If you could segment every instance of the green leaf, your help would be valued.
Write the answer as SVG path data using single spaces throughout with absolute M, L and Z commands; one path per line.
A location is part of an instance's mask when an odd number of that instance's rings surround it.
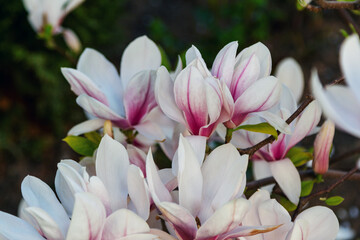
M 86 156 L 92 156 L 95 150 L 95 149 L 99 146 L 90 140 L 84 137 L 76 136 L 67 136 L 67 137 L 63 139 L 74 151 L 81 155 Z
M 336 206 L 340 204 L 344 201 L 344 198 L 340 196 L 335 196 L 331 197 L 325 200 L 325 203 L 330 206 Z
M 247 131 L 263 133 L 272 135 L 276 140 L 278 136 L 278 134 L 275 128 L 268 123 L 258 123 L 260 124 L 248 125 L 242 125 L 232 130 L 232 131 L 236 131 L 241 129 L 243 130 L 247 130 Z
M 313 159 L 313 157 L 312 153 L 308 152 L 306 152 L 306 149 L 301 147 L 292 147 L 294 148 L 290 149 L 286 156 L 291 159 L 291 160 L 297 168 L 298 167 L 304 164 Z
M 341 34 L 342 34 L 344 38 L 347 38 L 349 35 L 345 29 L 341 29 L 339 30 Z
M 300 195 L 301 197 L 308 196 L 312 191 L 314 183 L 314 180 L 305 180 L 307 181 L 302 181 L 301 184 L 301 195 Z
M 101 136 L 98 132 L 94 131 L 93 132 L 89 132 L 84 134 L 85 137 L 96 144 L 99 145 L 101 140 Z
M 273 194 L 281 205 L 288 211 L 291 212 L 295 210 L 296 210 L 297 206 L 290 201 L 286 198 L 282 196 L 277 194 Z

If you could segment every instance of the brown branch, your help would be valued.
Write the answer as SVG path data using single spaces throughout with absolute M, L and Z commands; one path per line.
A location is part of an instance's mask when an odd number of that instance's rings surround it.
M 346 9 L 355 10 L 360 9 L 360 1 L 358 0 L 350 2 L 344 1 L 337 1 L 319 0 L 315 0 L 317 1 L 313 1 L 317 4 L 317 6 L 323 9 Z
M 330 84 L 328 85 L 330 86 L 335 85 L 341 83 L 346 79 L 342 76 L 342 77 L 339 78 L 335 80 Z
M 358 171 L 358 167 L 356 165 L 355 167 L 341 177 L 334 183 L 325 189 L 318 192 L 312 194 L 304 198 L 301 198 L 298 206 L 294 213 L 293 217 L 293 221 L 296 217 L 310 200 L 314 199 L 316 197 L 326 194 L 330 193 L 331 191 L 348 179 L 354 174 Z
M 360 28 L 359 24 L 355 21 L 346 9 L 339 9 L 339 13 L 348 24 L 353 26 L 358 35 L 360 35 Z
M 241 155 L 246 154 L 250 155 L 249 156 L 249 158 L 258 150 L 264 146 L 273 142 L 276 139 L 272 136 L 271 136 L 251 147 L 243 149 L 238 149 L 238 150 Z M 314 99 L 311 95 L 307 95 L 305 100 L 300 106 L 286 121 L 287 124 L 289 124 L 298 117 L 301 113 Z M 278 133 L 279 134 L 280 134 L 279 130 Z

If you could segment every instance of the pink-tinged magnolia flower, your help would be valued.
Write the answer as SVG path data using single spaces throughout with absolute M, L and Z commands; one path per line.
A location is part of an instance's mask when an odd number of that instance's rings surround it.
M 279 80 L 281 82 L 287 86 L 290 89 L 294 96 L 297 102 L 299 102 L 303 94 L 304 86 L 304 78 L 303 73 L 301 67 L 298 62 L 294 59 L 290 57 L 289 57 L 280 61 L 277 66 L 275 71 L 275 75 Z
M 171 119 L 184 125 L 192 135 L 197 135 L 209 137 L 214 131 L 217 125 L 221 121 L 219 118 L 221 113 L 223 100 L 219 81 L 213 77 L 207 68 L 205 63 L 201 57 L 200 53 L 194 46 L 186 52 L 187 62 L 187 66 L 176 75 L 172 77 L 165 67 L 160 67 L 157 73 L 157 77 L 155 89 L 156 100 L 164 113 Z M 195 56 L 190 56 L 192 54 Z
M 222 83 L 224 98 L 224 105 L 225 115 L 228 115 L 225 124 L 228 128 L 233 128 L 240 125 L 252 114 L 262 112 L 267 110 L 274 106 L 279 100 L 281 92 L 281 82 L 273 76 L 269 76 L 271 71 L 271 56 L 267 47 L 261 43 L 257 43 L 243 50 L 236 56 L 238 42 L 231 42 L 224 47 L 218 54 L 213 64 L 211 72 L 213 76 L 217 77 Z M 269 118 L 268 122 L 273 123 L 275 119 Z M 274 126 L 283 130 L 283 126 Z M 264 115 L 263 118 L 270 117 L 269 115 Z
M 315 97 L 319 102 L 323 110 L 326 117 L 334 122 L 337 127 L 356 137 L 360 138 L 360 97 L 359 93 L 360 89 L 360 46 L 359 37 L 355 34 L 345 39 L 340 50 L 340 65 L 345 78 L 345 80 L 348 86 L 338 85 L 326 86 L 325 90 L 321 84 L 317 72 L 313 70 L 311 84 L 312 90 Z
M 160 140 L 164 139 L 162 131 L 149 116 L 151 112 L 156 108 L 157 104 L 155 100 L 154 89 L 156 74 L 155 70 L 161 65 L 161 54 L 155 43 L 145 36 L 136 39 L 127 46 L 122 56 L 119 76 L 115 67 L 100 53 L 92 49 L 86 49 L 81 55 L 76 69 L 66 68 L 61 69 L 63 74 L 71 86 L 71 89 L 78 95 L 77 102 L 86 112 L 97 119 L 92 119 L 77 127 L 77 133 L 91 131 L 100 128 L 104 120 L 111 120 L 114 125 L 122 129 L 135 129 L 142 134 L 149 138 Z
M 35 31 L 39 32 L 43 32 L 45 25 L 51 25 L 52 27 L 53 34 L 59 33 L 63 31 L 61 24 L 66 15 L 80 5 L 84 0 L 23 0 L 24 5 L 29 14 L 28 19 L 31 25 Z
M 319 121 L 321 116 L 321 110 L 317 102 L 313 100 L 305 109 L 290 125 L 291 130 L 291 134 L 289 135 L 283 133 L 279 134 L 278 139 L 271 144 L 265 146 L 256 152 L 253 156 L 253 165 L 254 175 L 257 180 L 266 177 L 273 176 L 286 196 L 288 197 L 291 202 L 297 204 L 299 200 L 301 189 L 301 180 L 298 172 L 296 168 L 289 158 L 285 157 L 288 151 L 310 133 L 315 128 Z M 272 114 L 278 114 L 282 119 L 286 120 L 297 108 L 295 100 L 290 90 L 285 86 L 283 86 L 281 99 L 278 105 L 271 109 Z M 265 139 L 268 135 L 240 130 L 233 134 L 232 142 L 236 147 L 243 148 L 250 147 Z M 252 118 L 245 123 L 250 124 L 257 124 L 265 120 Z
M 262 226 L 269 225 L 281 225 L 279 228 L 273 231 L 247 238 L 242 238 L 242 240 L 320 240 L 334 240 L 336 237 L 339 230 L 339 223 L 333 211 L 328 208 L 320 206 L 311 207 L 300 213 L 296 218 L 294 222 L 291 221 L 291 217 L 285 208 L 274 199 L 270 199 L 270 194 L 264 190 L 259 190 L 251 196 L 249 200 L 252 203 L 249 211 L 242 222 L 247 225 L 258 225 Z
M 71 240 L 75 239 L 82 240 L 139 239 L 158 239 L 175 240 L 171 236 L 157 229 L 152 230 L 143 219 L 128 209 L 119 209 L 108 216 L 102 201 L 93 194 L 85 192 L 75 194 L 75 202 L 71 217 L 67 215 L 55 195 L 47 185 L 37 178 L 31 177 L 26 177 L 23 182 L 22 187 L 23 196 L 26 203 L 20 214 L 21 219 L 6 213 L 0 211 L 0 238 L 10 240 L 19 240 L 23 239 L 40 240 L 50 239 L 59 240 Z
M 144 168 L 145 163 L 142 163 L 141 156 L 141 151 L 132 146 L 128 146 L 133 159 L 129 161 L 129 156 L 125 148 L 120 143 L 105 135 L 102 139 L 96 154 L 95 169 L 95 175 L 90 177 L 84 167 L 72 160 L 62 160 L 58 165 L 58 169 L 55 180 L 55 186 L 57 194 L 68 214 L 71 216 L 75 198 L 75 194 L 81 192 L 89 192 L 94 194 L 103 202 L 107 215 L 121 208 L 130 208 L 145 220 L 148 220 L 150 209 L 150 201 L 147 184 L 143 173 L 140 168 Z M 139 164 L 137 166 L 129 163 Z
M 205 240 L 216 239 L 221 240 L 238 237 L 252 235 L 273 230 L 276 226 L 257 227 L 253 226 L 243 226 L 242 221 L 250 206 L 249 202 L 246 199 L 240 198 L 245 187 L 246 179 L 245 173 L 247 168 L 248 156 L 240 156 L 237 150 L 230 144 L 223 145 L 215 149 L 206 159 L 203 164 L 199 157 L 200 153 L 195 153 L 188 140 L 180 136 L 178 152 L 178 168 L 177 173 L 178 191 L 170 192 L 166 186 L 162 182 L 155 165 L 151 152 L 149 152 L 146 165 L 149 189 L 156 205 L 161 212 L 163 217 L 166 221 L 170 231 L 174 233 L 180 240 Z
M 314 172 L 318 173 L 319 174 L 324 174 L 327 172 L 329 165 L 329 158 L 335 131 L 335 127 L 334 123 L 330 120 L 326 120 L 323 124 L 314 142 L 314 153 L 313 166 Z

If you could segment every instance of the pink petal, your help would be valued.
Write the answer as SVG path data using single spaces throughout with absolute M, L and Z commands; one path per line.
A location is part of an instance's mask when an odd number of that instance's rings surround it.
M 139 72 L 146 70 L 156 70 L 161 64 L 161 54 L 158 48 L 155 43 L 146 36 L 141 36 L 132 41 L 126 48 L 122 56 L 120 69 L 121 79 L 124 89 L 125 89 L 130 80 L 133 76 Z
M 104 207 L 99 199 L 93 195 L 89 193 L 78 193 L 75 197 L 75 204 L 70 226 L 68 232 L 66 239 L 68 240 L 73 239 L 81 239 L 96 240 L 100 240 L 104 223 L 105 221 L 106 215 Z
M 145 167 L 146 161 L 146 154 L 140 149 L 130 144 L 128 144 L 127 147 L 127 151 L 129 156 L 129 160 L 131 164 L 133 164 L 140 168 L 146 178 L 146 171 Z
M 154 88 L 156 75 L 154 71 L 142 71 L 133 76 L 129 82 L 126 89 L 124 96 L 124 104 L 127 118 L 130 124 L 134 126 L 140 123 L 147 113 L 151 111 L 157 104 L 155 100 Z
M 300 141 L 306 136 L 307 136 L 312 129 L 316 127 L 316 126 L 320 120 L 321 114 L 321 109 L 317 101 L 314 101 L 309 104 L 298 118 L 295 124 L 295 128 L 292 134 L 287 147 L 287 151 Z M 285 151 L 284 155 L 287 153 Z
M 281 85 L 279 81 L 273 76 L 268 77 L 264 78 L 257 81 L 253 84 L 236 100 L 234 108 L 234 114 L 232 120 L 236 126 L 240 125 L 244 121 L 247 114 L 253 112 L 258 112 L 266 110 L 273 106 L 279 101 L 281 92 Z
M 181 206 L 171 202 L 162 202 L 161 204 L 157 204 L 157 206 L 163 215 L 166 220 L 174 229 L 178 237 L 179 238 L 183 240 L 194 240 L 196 235 L 197 230 L 197 226 L 195 220 L 195 219 L 188 210 L 182 207 Z
M 98 148 L 96 158 L 96 170 L 97 176 L 101 179 L 104 184 L 110 195 L 110 201 L 112 210 L 114 211 L 120 208 L 125 208 L 127 205 L 127 197 L 128 193 L 127 182 L 127 173 L 129 164 L 129 160 L 128 155 L 126 150 L 122 144 L 114 140 L 106 134 L 102 139 Z
M 191 66 L 184 69 L 178 76 L 175 81 L 174 88 L 175 96 L 175 100 L 178 107 L 184 112 L 187 123 L 189 129 L 194 135 L 198 135 L 199 129 L 203 126 L 207 125 L 208 121 L 208 114 L 205 81 L 200 73 L 196 68 Z
M 255 44 L 254 44 L 247 48 L 246 48 L 240 52 L 236 58 L 236 65 L 235 67 L 246 59 L 247 59 L 252 55 L 254 54 L 260 61 L 260 71 L 259 78 L 262 78 L 270 75 L 272 64 L 271 55 L 269 50 L 265 45 L 260 42 L 259 42 Z
M 196 235 L 196 239 L 199 240 L 214 239 L 218 239 L 217 237 L 223 234 L 226 234 L 240 225 L 244 217 L 250 206 L 250 202 L 248 200 L 240 198 L 227 203 L 223 206 L 217 210 L 215 212 L 210 218 L 205 221 L 199 229 Z
M 71 87 L 71 90 L 77 95 L 85 94 L 93 98 L 106 105 L 106 106 L 110 106 L 109 105 L 107 98 L 103 92 L 101 91 L 100 87 L 83 73 L 81 71 L 69 68 L 61 68 L 61 71 L 64 76 L 69 83 Z
M 234 73 L 232 79 L 231 84 L 228 84 L 229 87 L 234 100 L 236 101 L 237 98 L 249 87 L 257 80 L 259 79 L 260 69 L 260 62 L 258 58 L 255 54 L 252 55 L 248 57 L 250 58 L 243 59 L 242 62 L 239 62 L 234 70 Z
M 300 196 L 301 190 L 301 181 L 300 176 L 296 168 L 290 159 L 286 158 L 281 160 L 270 162 L 269 163 L 271 171 L 276 181 L 279 185 L 281 189 L 290 201 L 296 205 L 298 204 Z
M 238 45 L 239 44 L 235 41 L 228 44 L 220 50 L 220 51 L 217 55 L 213 63 L 212 70 L 212 75 L 225 82 L 229 87 L 231 82 L 234 69 L 236 53 Z

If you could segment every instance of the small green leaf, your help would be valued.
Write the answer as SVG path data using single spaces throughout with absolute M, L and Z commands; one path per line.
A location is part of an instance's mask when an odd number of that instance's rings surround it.
M 235 131 L 240 130 L 240 129 L 249 131 L 254 132 L 256 132 L 268 134 L 272 135 L 276 140 L 278 136 L 278 134 L 275 128 L 268 123 L 258 123 L 260 124 L 248 125 L 242 125 L 232 130 Z
M 282 196 L 277 194 L 273 194 L 281 205 L 288 211 L 291 212 L 295 210 L 296 210 L 297 206 L 290 201 L 286 198 Z
M 307 153 L 305 148 L 297 147 L 292 147 L 294 148 L 290 149 L 286 156 L 291 159 L 291 160 L 294 164 L 297 167 L 303 165 L 309 161 L 313 159 L 313 155 L 310 153 L 308 151 Z
M 93 132 L 89 132 L 84 134 L 85 137 L 96 144 L 99 145 L 101 140 L 101 136 L 98 132 L 94 131 Z
M 347 38 L 349 35 L 345 29 L 341 29 L 339 30 L 341 34 L 342 34 L 344 38 Z
M 340 204 L 344 201 L 344 198 L 340 196 L 332 196 L 334 197 L 327 198 L 325 201 L 326 204 L 330 206 L 336 206 Z
M 88 156 L 92 156 L 95 150 L 95 149 L 99 146 L 90 140 L 84 137 L 76 136 L 67 136 L 67 137 L 63 139 L 74 151 L 81 155 Z
M 300 195 L 301 197 L 308 196 L 312 191 L 314 183 L 314 180 L 305 180 L 307 181 L 302 181 L 301 184 L 301 195 Z

